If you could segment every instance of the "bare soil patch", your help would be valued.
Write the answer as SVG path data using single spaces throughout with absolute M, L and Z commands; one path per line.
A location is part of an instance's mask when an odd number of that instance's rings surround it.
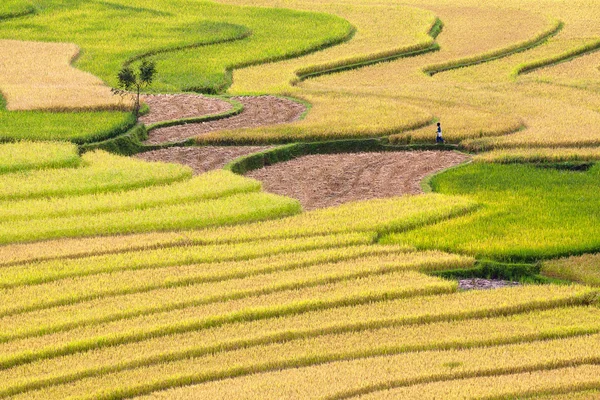
M 483 290 L 496 289 L 500 288 L 507 287 L 519 286 L 521 283 L 502 280 L 473 278 L 475 279 L 469 279 L 459 280 L 459 288 L 465 290 Z
M 148 161 L 156 161 L 182 164 L 191 167 L 196 175 L 212 170 L 222 168 L 228 163 L 239 157 L 268 149 L 271 146 L 224 146 L 220 147 L 214 146 L 206 146 L 202 147 L 173 147 L 137 154 L 135 157 Z
M 162 128 L 154 130 L 149 133 L 149 139 L 145 142 L 148 144 L 154 144 L 180 142 L 192 137 L 205 133 L 216 131 L 272 125 L 290 122 L 297 120 L 306 110 L 305 106 L 294 101 L 273 96 L 267 96 L 245 97 L 234 97 L 233 99 L 241 102 L 244 106 L 244 110 L 238 115 L 218 120 Z
M 470 159 L 468 155 L 447 151 L 412 151 L 410 152 L 339 154 L 331 155 L 310 155 L 250 172 L 247 176 L 262 181 L 266 191 L 295 198 L 300 201 L 305 210 L 334 206 L 347 202 L 423 193 L 420 184 L 421 180 L 428 175 L 462 163 Z
M 150 112 L 143 116 L 139 120 L 145 124 L 150 124 L 158 122 L 189 118 L 221 113 L 231 109 L 233 105 L 220 99 L 191 94 L 158 94 L 156 95 L 144 95 L 143 100 L 150 108 Z

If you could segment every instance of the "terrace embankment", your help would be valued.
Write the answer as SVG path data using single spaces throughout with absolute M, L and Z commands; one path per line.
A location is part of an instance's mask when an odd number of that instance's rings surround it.
M 156 129 L 150 132 L 146 144 L 155 144 L 175 142 L 179 142 L 201 134 L 215 131 L 255 127 L 285 123 L 297 120 L 306 110 L 305 106 L 292 100 L 273 96 L 244 96 L 232 98 L 242 103 L 244 108 L 240 114 L 230 117 L 217 120 L 168 127 Z M 164 102 L 157 108 L 162 109 L 181 109 L 185 107 L 178 104 L 181 100 L 174 96 L 161 98 L 159 102 Z M 222 100 L 198 96 L 203 101 L 208 103 L 217 102 L 225 103 Z M 161 120 L 184 118 L 184 116 L 178 117 L 162 115 Z M 185 117 L 195 116 L 186 112 Z M 153 111 L 147 116 L 152 119 Z M 198 107 L 198 101 L 195 106 Z
M 425 176 L 465 162 L 471 158 L 467 155 L 451 151 L 412 151 L 410 152 L 339 154 L 327 155 L 310 155 L 250 172 L 247 176 L 262 181 L 264 190 L 298 199 L 305 210 L 334 206 L 347 202 L 422 193 L 420 183 Z

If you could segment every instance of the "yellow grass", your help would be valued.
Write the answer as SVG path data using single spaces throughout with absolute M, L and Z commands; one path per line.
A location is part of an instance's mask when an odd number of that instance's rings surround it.
M 9 143 L 0 145 L 0 174 L 3 173 L 36 169 L 43 169 L 73 167 L 79 166 L 81 162 L 77 148 L 74 144 L 68 143 L 36 142 L 25 142 Z
M 182 245 L 246 242 L 277 238 L 290 238 L 354 232 L 381 232 L 398 231 L 438 221 L 456 215 L 461 215 L 476 209 L 477 204 L 458 197 L 427 195 L 421 196 L 385 199 L 351 203 L 337 207 L 312 211 L 293 217 L 275 221 L 251 224 L 238 227 L 226 227 L 195 231 L 163 232 L 104 237 L 100 238 L 60 239 L 28 244 L 11 244 L 0 247 L 0 265 L 6 265 L 61 258 L 69 258 Z
M 263 241 L 259 247 L 254 243 L 185 246 L 150 250 L 133 251 L 71 259 L 61 259 L 13 265 L 0 269 L 0 286 L 7 287 L 41 283 L 73 277 L 120 271 L 145 269 L 179 265 L 185 265 L 234 260 L 241 260 L 270 255 L 310 249 L 373 243 L 374 233 L 350 233 L 343 235 L 321 236 L 296 239 L 288 239 Z
M 543 394 L 554 392 L 564 392 L 569 393 L 557 396 L 543 397 L 549 399 L 597 399 L 598 391 L 581 394 L 575 394 L 570 392 L 592 387 L 600 388 L 600 379 L 597 375 L 600 371 L 600 365 L 585 365 L 576 367 L 564 368 L 545 371 L 492 377 L 476 378 L 435 383 L 375 393 L 357 398 L 362 400 L 383 399 L 437 399 L 441 397 L 448 399 L 481 398 L 490 399 L 523 398 L 538 394 Z
M 270 342 L 296 335 L 312 336 L 330 333 L 377 329 L 392 326 L 413 326 L 442 321 L 463 321 L 468 319 L 508 315 L 569 305 L 585 304 L 590 298 L 590 290 L 579 287 L 544 287 L 534 286 L 489 292 L 471 292 L 393 300 L 394 296 L 402 296 L 403 291 L 388 291 L 388 301 L 371 302 L 372 298 L 366 291 L 360 296 L 348 299 L 346 303 L 326 302 L 315 308 L 291 309 L 280 300 L 284 307 L 263 309 L 273 312 L 251 317 L 243 312 L 225 324 L 209 316 L 218 310 L 215 305 L 205 305 L 169 310 L 163 310 L 123 319 L 117 315 L 107 321 L 63 327 L 54 331 L 34 330 L 0 344 L 3 356 L 1 365 L 18 365 L 24 361 L 48 358 L 111 345 L 137 342 L 152 338 L 163 338 L 169 335 L 205 331 L 206 337 L 219 342 L 258 340 L 266 336 Z M 246 304 L 248 308 L 250 299 L 229 302 L 231 307 Z M 579 318 L 559 312 L 567 322 Z M 382 283 L 389 285 L 390 275 Z M 284 293 L 280 295 L 289 298 L 292 293 Z M 274 296 L 262 297 L 263 302 Z M 540 322 L 540 327 L 550 325 Z M 19 318 L 10 318 L 16 322 Z
M 152 269 L 119 272 L 68 279 L 47 284 L 23 287 L 2 291 L 0 298 L 6 300 L 0 308 L 0 313 L 12 313 L 27 309 L 46 308 L 62 304 L 71 304 L 91 299 L 145 292 L 157 289 L 225 281 L 232 279 L 237 280 L 260 276 L 266 281 L 275 277 L 262 275 L 319 265 L 325 270 L 327 263 L 346 262 L 336 266 L 350 275 L 361 272 L 352 272 L 353 268 L 364 268 L 364 274 L 383 272 L 395 268 L 412 267 L 424 271 L 440 269 L 467 268 L 472 267 L 474 260 L 437 252 L 414 255 L 404 254 L 408 249 L 398 246 L 371 246 L 364 245 L 338 248 L 311 250 L 303 252 L 296 248 L 292 253 L 262 257 L 244 261 L 183 265 Z M 231 290 L 230 294 L 236 293 L 242 286 L 242 281 L 237 281 L 239 285 Z M 358 259 L 356 265 L 348 261 Z M 367 268 L 374 270 L 368 273 Z
M 0 63 L 3 72 L 0 76 L 0 91 L 6 99 L 8 110 L 62 110 L 85 109 L 130 109 L 130 100 L 112 95 L 110 88 L 92 74 L 81 71 L 71 66 L 72 61 L 79 55 L 79 49 L 75 44 L 29 42 L 10 40 L 0 40 Z
M 74 305 L 51 308 L 3 318 L 0 334 L 4 338 L 36 335 L 137 316 L 154 314 L 164 311 L 189 309 L 196 306 L 194 313 L 202 317 L 199 323 L 208 327 L 243 320 L 250 320 L 311 310 L 333 305 L 352 304 L 386 298 L 410 297 L 419 295 L 451 292 L 456 290 L 456 283 L 413 272 L 392 272 L 392 273 L 329 283 L 321 282 L 297 288 L 292 287 L 279 290 L 267 291 L 263 295 L 259 292 L 229 300 L 225 298 L 211 298 L 202 292 L 206 285 L 201 284 L 169 289 L 159 289 L 149 292 L 96 300 Z
M 427 350 L 461 349 L 475 347 L 532 341 L 542 338 L 566 336 L 596 332 L 600 331 L 599 313 L 598 309 L 577 307 L 512 316 L 411 326 L 393 326 L 366 331 L 359 329 L 334 331 L 325 333 L 294 331 L 292 326 L 287 326 L 288 330 L 256 331 L 255 323 L 239 324 L 203 331 L 185 333 L 60 357 L 40 360 L 34 363 L 0 372 L 3 383 L 0 390 L 15 390 L 36 384 L 41 381 L 67 382 L 83 376 L 97 376 L 110 370 L 115 371 L 196 357 L 205 359 L 208 364 L 202 367 L 214 374 L 218 371 L 227 372 L 232 364 L 250 367 L 263 364 L 310 359 L 314 363 L 343 358 L 360 358 L 367 355 L 396 354 Z M 277 325 L 284 327 L 281 320 L 270 322 L 272 330 Z M 291 340 L 284 344 L 279 343 L 283 337 Z M 269 327 L 267 321 L 259 323 L 264 327 Z M 216 357 L 210 356 L 212 352 L 221 353 Z M 264 354 L 261 360 L 255 356 L 260 353 Z
M 426 34 L 435 20 L 435 14 L 425 9 L 394 4 L 362 4 L 358 2 L 349 2 L 337 4 L 314 1 L 282 1 L 262 0 L 248 1 L 231 0 L 222 2 L 230 4 L 272 6 L 320 11 L 337 15 L 350 21 L 356 29 L 356 33 L 350 41 L 322 51 L 286 61 L 250 67 L 234 71 L 234 83 L 228 92 L 235 93 L 268 93 L 291 94 L 300 91 L 294 85 L 298 80 L 298 73 L 327 69 L 386 57 L 406 51 L 412 47 L 432 43 L 432 38 Z M 326 105 L 315 104 L 315 108 L 332 106 L 336 103 L 330 100 Z
M 287 124 L 249 129 L 243 129 L 228 131 L 218 131 L 200 135 L 195 138 L 197 143 L 206 144 L 249 143 L 311 141 L 330 139 L 337 139 L 382 136 L 401 132 L 417 128 L 432 122 L 433 116 L 423 109 L 392 99 L 384 99 L 373 96 L 351 96 L 340 94 L 311 95 L 302 96 L 314 106 L 307 117 L 301 121 Z
M 507 150 L 496 150 L 479 154 L 474 157 L 474 161 L 481 162 L 514 163 L 512 162 L 557 162 L 580 161 L 596 161 L 600 160 L 600 148 L 589 147 L 591 148 L 519 148 Z
M 198 398 L 225 399 L 234 397 L 238 399 L 274 398 L 299 399 L 324 398 L 339 398 L 344 393 L 352 393 L 368 387 L 390 387 L 460 377 L 476 377 L 494 373 L 513 373 L 544 370 L 563 366 L 580 365 L 589 362 L 598 362 L 600 358 L 599 335 L 466 350 L 432 351 L 375 357 L 346 361 L 334 362 L 322 365 L 251 375 L 231 380 L 224 380 L 155 394 L 155 398 L 185 398 L 192 395 Z M 152 368 L 140 369 L 130 378 L 125 374 L 118 376 L 123 381 L 128 378 L 135 385 L 135 377 L 146 371 L 146 380 L 164 380 L 165 375 L 170 374 L 183 378 L 186 373 L 201 376 L 200 364 L 190 360 L 185 362 L 165 364 Z M 491 389 L 489 385 L 481 385 L 479 393 L 484 394 Z M 549 387 L 553 381 L 541 379 L 539 385 Z M 110 388 L 111 376 L 105 376 L 103 384 Z M 446 387 L 460 390 L 460 385 L 446 383 Z M 599 377 L 587 375 L 587 379 L 600 383 Z M 61 390 L 47 391 L 55 398 Z M 567 382 L 575 380 L 577 375 L 569 375 Z M 406 398 L 401 395 L 392 398 Z M 73 390 L 72 386 L 63 389 Z M 596 375 L 599 368 L 594 368 Z
M 544 261 L 542 264 L 542 274 L 555 278 L 574 281 L 596 287 L 600 286 L 600 254 L 588 254 L 580 256 L 576 256 L 554 260 Z

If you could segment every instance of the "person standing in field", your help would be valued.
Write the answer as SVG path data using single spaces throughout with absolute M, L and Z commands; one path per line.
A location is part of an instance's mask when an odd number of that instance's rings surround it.
M 438 122 L 437 125 L 437 130 L 436 143 L 445 143 L 445 141 L 443 138 L 442 132 L 441 123 Z

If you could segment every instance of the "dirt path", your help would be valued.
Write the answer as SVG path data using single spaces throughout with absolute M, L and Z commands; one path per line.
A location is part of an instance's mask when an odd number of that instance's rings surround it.
M 306 210 L 332 206 L 352 201 L 423 193 L 419 184 L 425 176 L 467 161 L 470 157 L 456 152 L 440 151 L 412 151 L 414 152 L 368 153 L 306 156 L 287 162 L 278 164 L 250 172 L 247 176 L 263 181 L 264 190 L 298 199 Z
M 233 97 L 244 105 L 244 110 L 238 115 L 220 120 L 169 127 L 154 130 L 149 133 L 149 138 L 145 144 L 154 144 L 178 142 L 200 134 L 215 131 L 242 128 L 246 128 L 278 124 L 295 121 L 299 118 L 306 109 L 305 106 L 291 100 L 279 98 L 274 96 L 259 96 L 255 97 Z
M 147 125 L 157 122 L 196 117 L 213 114 L 221 113 L 231 109 L 233 105 L 220 99 L 191 94 L 177 94 L 173 95 L 165 94 L 158 95 L 144 95 L 143 100 L 150 108 L 150 112 L 144 116 L 140 117 L 140 121 Z
M 254 153 L 268 149 L 271 146 L 225 146 L 221 147 L 213 146 L 207 146 L 205 147 L 172 147 L 138 154 L 136 157 L 147 161 L 157 161 L 184 164 L 191 167 L 196 175 L 212 170 L 221 168 L 231 161 L 241 156 Z

